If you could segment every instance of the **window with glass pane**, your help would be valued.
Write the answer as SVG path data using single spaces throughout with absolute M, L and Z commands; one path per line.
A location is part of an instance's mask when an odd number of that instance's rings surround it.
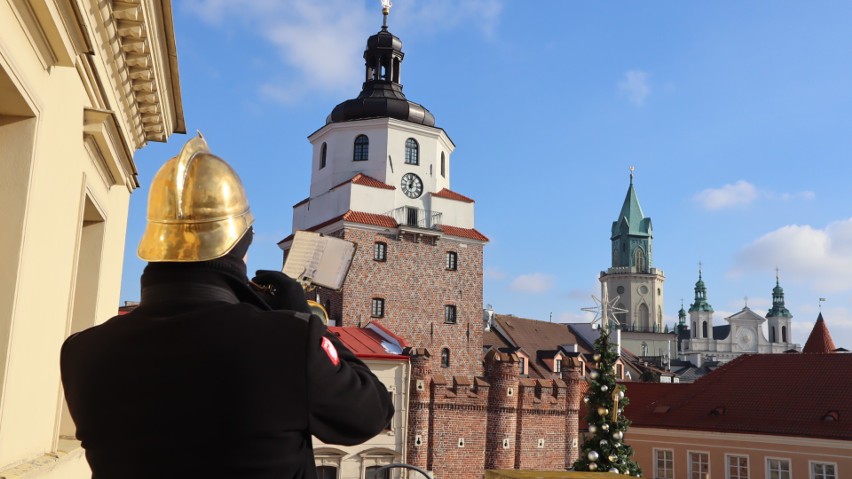
M 321 151 L 319 169 L 323 169 L 326 165 L 327 157 L 327 144 L 323 143 L 321 147 Z
M 456 323 L 456 305 L 445 305 L 445 323 Z
M 457 270 L 457 263 L 458 259 L 457 254 L 458 253 L 450 251 L 451 252 L 447 252 L 446 261 L 446 270 Z
M 354 146 L 353 157 L 353 161 L 368 161 L 369 143 L 369 138 L 365 135 L 360 135 L 355 139 Z
M 449 367 L 450 363 L 450 350 L 447 348 L 443 348 L 441 351 L 441 367 L 445 368 Z
M 440 173 L 442 177 L 446 177 L 445 155 L 442 151 L 441 155 L 440 172 Z
M 365 479 L 390 479 L 390 470 L 386 469 L 380 472 L 376 472 L 383 466 L 381 465 L 377 465 L 375 466 L 370 466 L 365 469 Z
M 555 366 L 554 368 L 556 373 L 557 373 L 561 372 L 562 368 L 562 359 L 558 358 L 555 361 Z
M 380 318 L 384 316 L 384 299 L 380 298 L 372 298 L 372 309 L 371 313 L 372 317 Z
M 811 479 L 837 479 L 836 465 L 833 463 L 824 463 L 813 462 L 811 465 Z
M 748 456 L 727 456 L 727 473 L 728 471 L 727 479 L 748 479 L 749 477 Z
M 706 479 L 709 475 L 709 454 L 700 452 L 691 452 L 688 454 L 689 462 L 689 479 Z
M 419 165 L 419 146 L 416 140 L 410 138 L 406 140 L 405 147 L 405 164 Z
M 316 467 L 317 479 L 337 479 L 337 467 L 331 466 L 323 465 L 325 466 L 320 466 Z
M 767 467 L 768 479 L 791 479 L 791 472 L 790 461 L 789 459 L 771 458 L 767 458 Z
M 655 466 L 654 479 L 674 479 L 673 452 L 672 450 L 655 450 Z
M 374 245 L 374 261 L 386 261 L 387 257 L 387 244 L 383 242 L 375 242 Z

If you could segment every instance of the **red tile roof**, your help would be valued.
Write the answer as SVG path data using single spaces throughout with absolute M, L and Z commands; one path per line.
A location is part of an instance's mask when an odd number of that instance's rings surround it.
M 366 186 L 383 189 L 387 189 L 392 190 L 396 189 L 395 187 L 382 182 L 372 177 L 359 173 L 350 179 L 336 185 L 331 189 L 334 189 L 346 184 L 351 183 Z
M 404 355 L 390 353 L 382 347 L 382 337 L 376 332 L 370 329 L 354 327 L 336 327 L 332 326 L 328 328 L 330 332 L 334 334 L 358 357 L 362 359 L 383 359 L 407 361 L 408 357 Z
M 489 241 L 489 239 L 481 233 L 475 229 L 471 228 L 462 228 L 453 226 L 445 225 L 440 225 L 440 229 L 447 235 L 454 236 L 481 241 Z
M 837 349 L 823 318 L 822 314 L 820 312 L 818 318 L 802 350 L 803 353 L 831 353 Z
M 342 220 L 350 222 L 391 228 L 395 228 L 399 225 L 393 218 L 388 216 L 370 213 L 360 212 L 349 210 L 346 213 L 305 229 L 307 231 L 316 231 L 323 228 L 328 225 L 333 224 Z M 279 245 L 293 239 L 294 234 L 290 234 L 278 242 Z
M 349 210 L 341 217 L 345 221 L 369 225 L 380 226 L 391 228 L 396 228 L 399 224 L 391 217 L 378 214 L 359 212 Z
M 444 198 L 459 201 L 470 203 L 474 203 L 473 199 L 452 191 L 446 188 L 445 188 L 435 193 L 431 193 L 432 196 Z
M 852 440 L 852 360 L 851 354 L 756 354 L 741 356 L 691 384 L 627 383 L 627 395 L 631 402 L 624 412 L 634 427 L 663 428 L 824 438 Z

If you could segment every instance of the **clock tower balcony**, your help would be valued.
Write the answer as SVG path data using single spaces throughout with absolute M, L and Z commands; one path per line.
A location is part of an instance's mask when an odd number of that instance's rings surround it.
M 410 228 L 430 230 L 437 230 L 442 223 L 442 213 L 440 212 L 409 206 L 401 206 L 385 214 L 391 217 L 399 224 L 401 228 Z

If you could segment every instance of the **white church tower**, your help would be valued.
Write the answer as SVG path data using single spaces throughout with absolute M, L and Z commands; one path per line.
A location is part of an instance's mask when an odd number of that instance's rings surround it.
M 600 281 L 607 284 L 610 294 L 619 296 L 617 307 L 628 312 L 616 315 L 622 328 L 626 331 L 663 332 L 663 314 L 664 296 L 663 285 L 665 278 L 662 270 L 652 267 L 653 249 L 653 230 L 650 218 L 644 215 L 633 185 L 633 168 L 631 167 L 630 184 L 618 218 L 612 224 L 611 236 L 612 256 L 612 266 L 606 271 L 600 273 Z
M 377 321 L 407 340 L 412 347 L 428 349 L 435 368 L 447 377 L 455 375 L 473 376 L 481 374 L 482 332 L 483 247 L 489 240 L 474 228 L 474 200 L 450 189 L 452 155 L 455 146 L 445 131 L 435 126 L 435 117 L 423 106 L 406 99 L 401 81 L 402 41 L 388 31 L 386 6 L 381 30 L 366 40 L 364 80 L 360 94 L 335 106 L 322 127 L 308 137 L 313 147 L 309 196 L 293 206 L 293 231 L 306 230 L 344 238 L 358 245 L 346 282 L 340 292 L 318 288 L 315 295 L 328 312 L 330 320 L 339 326 L 361 326 Z M 292 234 L 278 243 L 286 257 L 292 245 Z

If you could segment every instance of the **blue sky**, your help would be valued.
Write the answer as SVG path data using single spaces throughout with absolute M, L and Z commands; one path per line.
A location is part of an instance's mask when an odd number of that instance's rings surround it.
M 476 200 L 476 227 L 492 240 L 485 249 L 484 301 L 500 313 L 560 322 L 592 319 L 579 309 L 593 304 L 590 294 L 599 294 L 598 273 L 609 266 L 610 228 L 620 209 L 628 184 L 628 166 L 635 165 L 635 186 L 644 211 L 654 222 L 654 266 L 666 272 L 665 323 L 674 325 L 681 298 L 691 303 L 700 260 L 717 324 L 745 304 L 764 315 L 770 304 L 777 266 L 794 321 L 793 340 L 803 345 L 818 313 L 818 298 L 825 297 L 822 311 L 837 345 L 852 349 L 852 147 L 852 9 L 850 2 L 715 2 L 606 2 L 475 0 L 396 0 L 389 19 L 390 30 L 404 42 L 402 81 L 407 98 L 427 106 L 455 143 L 451 189 Z M 281 253 L 275 243 L 291 232 L 292 205 L 308 196 L 311 152 L 306 136 L 321 127 L 334 106 L 360 92 L 366 38 L 381 27 L 379 0 L 244 0 L 192 0 L 173 3 L 181 83 L 187 131 L 202 130 L 214 152 L 234 165 L 245 183 L 256 220 L 256 238 L 249 257 L 249 270 L 281 267 Z M 175 134 L 167 144 L 149 144 L 135 156 L 142 187 L 132 195 L 121 300 L 139 300 L 138 278 L 144 265 L 134 254 L 144 226 L 148 184 L 159 166 L 178 151 L 188 137 Z

